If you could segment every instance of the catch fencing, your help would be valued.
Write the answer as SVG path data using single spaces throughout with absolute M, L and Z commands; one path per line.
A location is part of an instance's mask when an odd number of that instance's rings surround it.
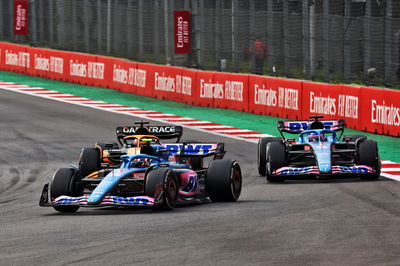
M 14 0 L 2 0 L 0 4 L 0 40 L 28 44 L 35 46 L 119 57 L 136 61 L 183 66 L 200 69 L 247 73 L 256 71 L 256 56 L 249 51 L 257 37 L 267 46 L 263 69 L 264 74 L 330 82 L 364 82 L 371 84 L 398 85 L 400 81 L 399 59 L 400 27 L 400 1 L 388 0 L 191 0 L 29 0 L 29 36 L 13 35 L 13 16 Z M 173 23 L 174 10 L 191 10 L 191 54 L 174 54 Z

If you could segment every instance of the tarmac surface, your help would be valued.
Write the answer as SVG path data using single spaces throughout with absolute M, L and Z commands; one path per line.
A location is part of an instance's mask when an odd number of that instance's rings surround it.
M 0 161 L 0 265 L 141 265 L 145 264 L 182 265 L 400 265 L 400 183 L 382 177 L 377 181 L 362 181 L 354 179 L 290 181 L 278 184 L 269 184 L 257 173 L 255 144 L 185 129 L 183 139 L 226 142 L 227 158 L 237 159 L 242 168 L 243 180 L 242 195 L 237 203 L 217 203 L 180 207 L 168 212 L 156 212 L 142 208 L 125 209 L 109 208 L 80 208 L 76 214 L 60 214 L 51 208 L 42 208 L 38 206 L 41 189 L 58 168 L 76 164 L 82 147 L 91 146 L 98 141 L 115 141 L 115 126 L 134 123 L 131 117 L 0 90 L 0 147 L 2 154 Z

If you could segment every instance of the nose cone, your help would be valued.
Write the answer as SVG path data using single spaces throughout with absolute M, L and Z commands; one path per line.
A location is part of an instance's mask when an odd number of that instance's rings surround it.
M 331 164 L 329 163 L 321 163 L 317 166 L 319 166 L 319 170 L 320 172 L 325 174 L 330 173 L 331 173 L 332 169 Z

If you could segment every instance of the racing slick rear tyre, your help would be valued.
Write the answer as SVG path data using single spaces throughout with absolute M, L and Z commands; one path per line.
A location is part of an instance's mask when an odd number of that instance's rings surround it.
M 78 187 L 76 183 L 76 179 L 75 170 L 70 168 L 59 168 L 55 174 L 51 182 L 50 190 L 50 194 L 51 200 L 53 200 L 62 195 L 67 196 L 82 196 L 82 191 Z M 76 212 L 79 208 L 79 206 L 53 206 L 53 208 L 59 212 L 66 213 L 71 213 Z
M 271 142 L 280 142 L 281 140 L 281 138 L 277 137 L 262 137 L 264 138 L 260 138 L 258 142 L 257 157 L 258 171 L 261 176 L 266 176 L 266 167 L 267 163 L 266 148 L 267 144 Z
M 237 201 L 240 195 L 242 186 L 242 176 L 240 167 L 238 163 L 233 160 L 224 159 L 220 160 L 214 160 L 210 163 L 209 167 L 206 172 L 205 185 L 206 192 L 209 197 L 212 201 L 219 202 L 230 202 Z
M 267 155 L 267 166 L 266 179 L 267 181 L 272 183 L 277 182 L 284 182 L 284 178 L 279 176 L 273 176 L 272 173 L 276 170 L 287 165 L 286 148 L 285 144 L 284 144 L 280 142 L 270 142 L 267 146 L 266 157 Z
M 94 172 L 100 170 L 100 153 L 98 149 L 90 147 L 85 147 L 87 148 L 83 148 L 80 156 L 79 163 L 79 169 L 83 177 L 85 177 Z
M 376 174 L 370 175 L 361 175 L 361 179 L 366 180 L 375 180 L 379 178 L 380 177 L 381 169 L 381 165 L 379 157 L 378 150 L 377 142 L 373 140 L 365 140 L 361 142 L 360 142 L 358 150 L 358 163 L 361 165 L 366 165 L 371 167 L 375 169 L 376 170 Z
M 172 210 L 176 205 L 178 194 L 178 183 L 175 174 L 171 169 L 167 168 L 157 168 L 157 169 L 150 171 L 146 177 L 145 184 L 145 194 L 150 197 L 155 198 L 156 194 L 157 186 L 158 184 L 162 184 L 163 193 L 162 196 L 162 203 L 156 206 L 153 206 L 152 210 Z

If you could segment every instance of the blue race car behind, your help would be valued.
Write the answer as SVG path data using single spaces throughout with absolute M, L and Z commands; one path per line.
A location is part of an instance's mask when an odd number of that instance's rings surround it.
M 260 175 L 265 176 L 269 182 L 281 182 L 286 179 L 309 178 L 359 177 L 366 180 L 374 180 L 379 178 L 381 169 L 381 164 L 378 152 L 378 147 L 376 141 L 368 139 L 362 135 L 355 135 L 345 136 L 340 140 L 343 134 L 344 128 L 344 120 L 318 120 L 321 116 L 310 116 L 315 120 L 307 121 L 278 121 L 278 128 L 282 137 L 267 137 L 259 139 L 258 148 L 258 170 Z M 284 133 L 298 134 L 297 139 L 293 139 L 285 138 Z M 339 136 L 336 134 L 340 132 Z

